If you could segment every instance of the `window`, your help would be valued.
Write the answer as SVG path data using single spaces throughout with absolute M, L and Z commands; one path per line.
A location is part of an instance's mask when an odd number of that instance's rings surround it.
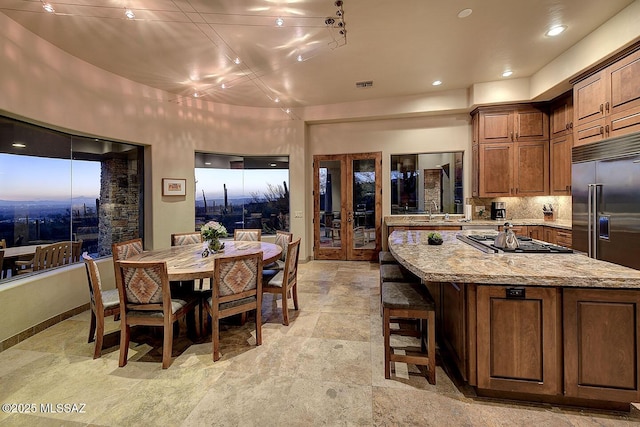
M 262 228 L 262 234 L 275 234 L 276 230 L 289 230 L 289 196 L 288 185 L 289 179 L 288 156 L 235 156 L 205 153 L 195 153 L 195 178 L 196 186 L 195 204 L 196 212 L 195 229 L 199 230 L 202 225 L 208 221 L 214 220 L 224 224 L 230 236 L 238 228 Z
M 5 251 L 1 277 L 5 279 L 17 275 L 16 261 L 23 261 L 31 259 L 36 246 L 63 241 L 82 241 L 82 251 L 87 251 L 93 256 L 107 256 L 111 254 L 111 243 L 142 236 L 142 147 L 110 141 L 71 135 L 7 118 L 0 117 L 0 240 L 5 240 L 7 248 L 32 248 L 33 252 L 14 257 L 9 250 Z
M 391 155 L 391 214 L 397 214 L 446 213 L 457 214 L 463 213 L 463 152 L 452 152 L 450 153 L 432 153 Z

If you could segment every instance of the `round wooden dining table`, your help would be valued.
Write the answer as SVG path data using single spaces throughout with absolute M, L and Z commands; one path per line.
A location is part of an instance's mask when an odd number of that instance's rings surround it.
M 175 246 L 165 249 L 146 251 L 130 257 L 125 261 L 163 261 L 167 263 L 168 276 L 170 281 L 184 281 L 210 277 L 213 275 L 215 259 L 223 257 L 242 255 L 262 251 L 263 255 L 263 265 L 273 262 L 279 258 L 282 252 L 282 248 L 274 243 L 241 241 L 226 240 L 224 251 L 219 253 L 212 253 L 203 257 L 203 251 L 207 246 L 206 242 L 189 245 Z

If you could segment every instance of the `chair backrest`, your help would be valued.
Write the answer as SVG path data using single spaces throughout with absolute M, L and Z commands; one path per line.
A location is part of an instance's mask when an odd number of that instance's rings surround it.
M 297 280 L 297 273 L 299 253 L 299 249 L 301 241 L 301 238 L 299 238 L 295 241 L 289 243 L 287 251 L 287 258 L 285 264 L 283 283 L 283 287 L 285 284 L 289 285 Z
M 261 235 L 262 229 L 234 229 L 234 240 L 239 241 L 261 241 Z
M 0 279 L 2 279 L 2 277 L 4 270 L 3 264 L 4 254 L 4 250 L 0 250 Z
M 103 310 L 103 304 L 101 290 L 102 290 L 100 274 L 96 263 L 93 258 L 89 256 L 87 252 L 83 252 L 82 256 L 86 269 L 87 276 L 91 302 L 95 304 L 96 308 Z
M 217 258 L 215 261 L 214 274 L 213 301 L 225 302 L 233 300 L 261 294 L 262 290 L 262 251 L 234 256 Z
M 0 249 L 5 249 L 6 247 L 6 239 L 1 239 L 0 242 Z
M 82 257 L 82 249 L 83 241 L 84 240 L 80 239 L 72 242 L 72 262 L 79 262 Z
M 37 246 L 33 260 L 33 271 L 37 271 L 66 265 L 72 263 L 72 244 L 69 240 L 65 242 L 59 242 L 44 246 Z
M 282 248 L 282 252 L 279 260 L 285 261 L 286 259 L 287 250 L 289 243 L 291 243 L 293 239 L 293 233 L 278 230 L 276 233 L 275 244 L 280 246 Z
M 143 248 L 142 239 L 138 238 L 118 243 L 112 244 L 112 254 L 114 262 L 121 260 L 125 260 L 131 256 L 139 254 L 143 252 Z
M 121 307 L 124 307 L 123 314 L 132 310 L 145 311 L 165 311 L 168 315 L 171 311 L 171 295 L 169 284 L 166 262 L 136 262 L 123 260 L 115 261 L 116 277 L 116 283 L 119 291 Z
M 189 233 L 177 233 L 171 234 L 171 246 L 180 246 L 193 244 L 198 243 L 202 243 L 203 241 L 202 236 L 200 232 L 191 232 Z

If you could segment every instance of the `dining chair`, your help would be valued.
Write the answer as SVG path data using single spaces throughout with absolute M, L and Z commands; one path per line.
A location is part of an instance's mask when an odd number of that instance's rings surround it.
M 261 326 L 262 322 L 261 314 L 262 296 L 262 251 L 252 253 L 219 258 L 215 260 L 212 293 L 206 302 L 206 307 L 212 318 L 212 354 L 214 362 L 220 359 L 220 352 L 219 321 L 223 318 L 242 313 L 246 313 L 255 310 L 256 328 L 256 347 L 262 344 Z
M 144 251 L 143 247 L 142 238 L 137 238 L 121 242 L 112 244 L 112 255 L 114 263 L 120 260 L 125 260 L 130 257 L 141 253 Z
M 0 279 L 2 279 L 4 275 L 4 268 L 3 264 L 4 256 L 4 250 L 1 250 L 1 247 L 0 249 Z
M 261 235 L 262 229 L 234 229 L 234 241 L 261 241 Z
M 288 327 L 289 321 L 287 303 L 288 295 L 292 295 L 295 310 L 299 310 L 297 294 L 297 274 L 299 250 L 301 239 L 299 238 L 288 244 L 286 259 L 285 268 L 276 274 L 272 276 L 265 272 L 264 276 L 269 277 L 268 281 L 263 286 L 263 292 L 274 294 L 274 299 L 278 295 L 282 295 L 283 324 Z
M 6 239 L 0 239 L 0 249 L 6 249 Z
M 198 243 L 202 243 L 203 241 L 202 236 L 200 232 L 190 232 L 186 233 L 175 233 L 171 234 L 171 246 L 180 246 Z
M 139 325 L 163 327 L 162 369 L 166 369 L 171 365 L 173 342 L 173 324 L 193 311 L 198 301 L 196 297 L 185 295 L 178 298 L 172 298 L 169 282 L 166 262 L 140 262 L 121 260 L 115 262 L 116 274 L 116 282 L 121 310 L 121 329 L 119 367 L 126 366 L 130 339 L 130 327 Z
M 88 343 L 95 342 L 93 359 L 100 358 L 103 342 L 105 322 L 105 317 L 113 315 L 116 322 L 120 316 L 119 294 L 117 289 L 103 290 L 99 270 L 97 265 L 93 258 L 89 256 L 87 252 L 83 252 L 82 257 L 86 268 L 90 297 L 91 319 Z
M 279 259 L 269 264 L 264 266 L 264 270 L 272 270 L 276 271 L 283 270 L 285 266 L 286 257 L 288 245 L 293 239 L 293 233 L 277 230 L 276 233 L 275 241 L 274 243 L 282 248 L 282 252 Z
M 68 241 L 63 242 L 59 242 L 43 246 L 36 247 L 34 257 L 28 261 L 16 261 L 16 267 L 26 267 L 18 270 L 18 274 L 24 274 L 65 265 L 72 263 L 72 242 Z
M 71 260 L 73 263 L 78 262 L 79 262 L 82 257 L 83 251 L 82 253 L 83 239 L 78 239 L 80 240 L 72 241 L 72 256 Z

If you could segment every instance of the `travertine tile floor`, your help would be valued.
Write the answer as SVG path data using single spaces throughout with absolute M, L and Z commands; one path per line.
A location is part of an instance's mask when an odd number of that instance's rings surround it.
M 378 265 L 364 262 L 313 261 L 299 266 L 299 295 L 301 310 L 292 314 L 291 326 L 283 326 L 273 298 L 267 295 L 264 302 L 263 346 L 255 347 L 253 323 L 249 321 L 244 326 L 228 325 L 222 334 L 223 358 L 212 363 L 210 338 L 194 343 L 185 338 L 184 324 L 174 347 L 174 362 L 168 370 L 161 370 L 160 337 L 138 335 L 137 342 L 131 344 L 128 366 L 118 369 L 117 322 L 108 321 L 110 347 L 104 349 L 102 359 L 91 359 L 93 344 L 86 343 L 89 316 L 87 312 L 56 325 L 0 354 L 0 403 L 35 404 L 35 414 L 0 413 L 0 425 L 15 426 L 65 425 L 136 426 L 162 425 L 171 426 L 229 425 L 292 426 L 326 425 L 439 426 L 599 426 L 636 425 L 637 419 L 626 414 L 604 413 L 562 409 L 546 405 L 535 406 L 490 402 L 464 396 L 438 366 L 436 386 L 429 385 L 414 367 L 398 364 L 391 380 L 383 379 L 383 344 L 378 304 Z M 82 412 L 44 412 L 40 404 L 83 404 Z

